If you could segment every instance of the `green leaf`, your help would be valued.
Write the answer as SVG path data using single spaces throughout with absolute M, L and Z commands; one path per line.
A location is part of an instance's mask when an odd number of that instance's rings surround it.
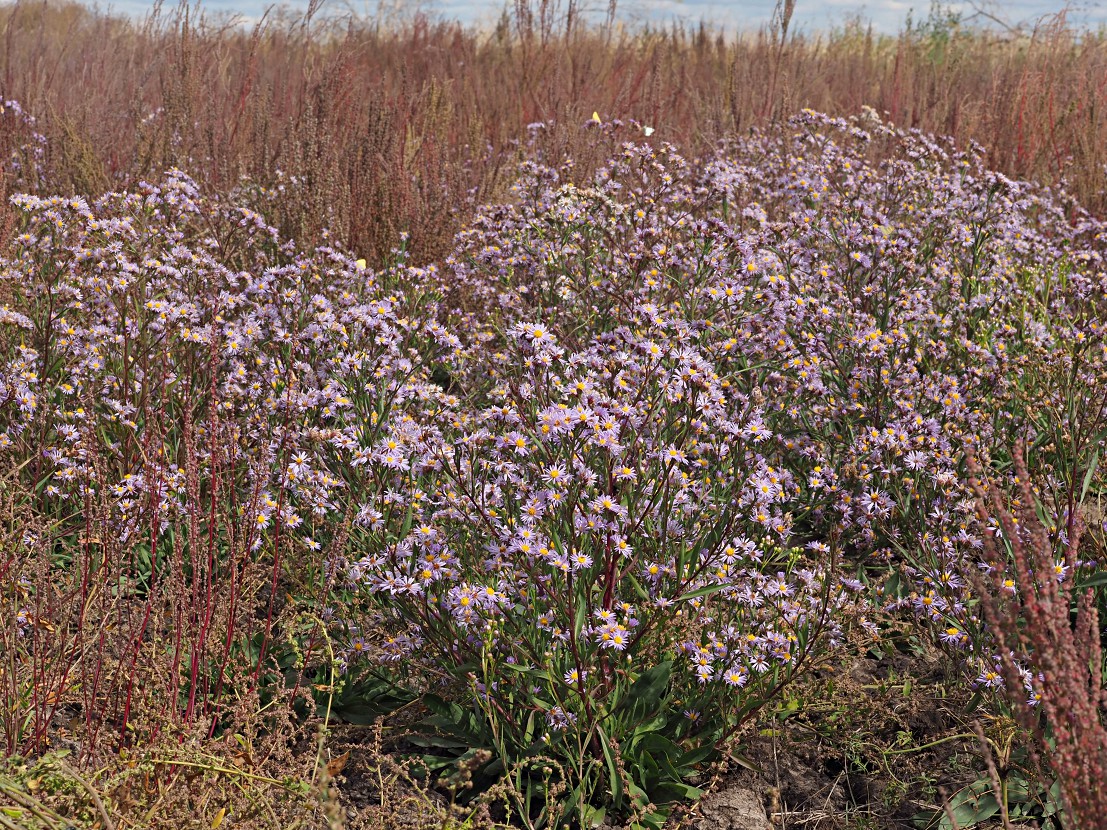
M 655 754 L 667 758 L 675 758 L 679 757 L 683 754 L 679 746 L 664 736 L 654 732 L 650 732 L 642 737 L 640 745 L 645 749 Z
M 582 804 L 580 809 L 581 819 L 581 825 L 584 829 L 590 827 L 597 828 L 603 825 L 606 814 L 606 808 Z
M 896 572 L 889 577 L 884 586 L 884 597 L 890 599 L 896 599 L 900 598 L 901 584 L 900 574 Z
M 664 713 L 658 713 L 648 720 L 641 723 L 635 728 L 631 737 L 630 742 L 639 740 L 651 733 L 658 732 L 664 729 L 668 722 L 668 719 Z
M 534 745 L 534 739 L 536 723 L 536 713 L 533 709 L 529 714 L 523 733 L 523 742 L 527 744 Z
M 1099 448 L 1097 447 L 1084 477 L 1079 501 L 1083 503 L 1086 496 L 1099 463 Z
M 949 803 L 949 813 L 944 812 L 939 826 L 941 830 L 954 830 L 954 825 L 950 819 L 951 815 L 957 827 L 966 830 L 983 822 L 1000 812 L 1000 806 L 994 795 L 990 790 L 990 783 L 980 780 L 958 792 Z
M 645 791 L 634 783 L 630 782 L 627 787 L 627 791 L 630 796 L 633 803 L 640 806 L 643 806 L 649 802 L 649 796 Z
M 386 708 L 375 705 L 369 702 L 354 702 L 346 704 L 336 704 L 331 707 L 331 715 L 347 723 L 362 726 L 370 725 L 379 717 L 387 712 Z M 325 702 L 319 701 L 316 705 L 318 714 L 325 714 L 327 706 Z
M 570 794 L 562 806 L 564 811 L 564 815 L 571 816 L 575 807 L 581 796 L 581 788 L 579 784 Z
M 451 703 L 436 695 L 424 695 L 422 703 L 434 713 L 435 717 L 430 718 L 435 724 L 454 727 L 461 726 L 465 719 L 465 709 L 455 703 Z
M 672 668 L 672 661 L 664 661 L 640 675 L 629 688 L 616 709 L 629 709 L 637 717 L 642 717 L 652 707 L 659 708 L 659 704 L 668 687 L 670 681 Z
M 1009 804 L 1031 803 L 1037 794 L 1045 788 L 1041 785 L 1031 782 L 1017 772 L 1011 772 L 1006 783 L 1006 797 Z
M 423 696 L 421 701 L 425 707 L 435 714 L 441 717 L 448 718 L 454 717 L 456 719 L 460 714 L 461 710 L 460 706 L 446 701 L 442 698 L 433 694 L 428 694 Z
M 707 745 L 683 753 L 678 757 L 674 763 L 678 768 L 689 769 L 713 757 L 717 751 L 713 745 Z
M 597 726 L 597 732 L 601 745 L 609 777 L 608 784 L 611 790 L 612 804 L 616 807 L 621 806 L 624 792 L 623 782 L 615 763 L 614 755 L 607 736 L 602 727 Z
M 683 776 L 681 770 L 675 766 L 674 761 L 683 754 L 680 747 L 675 745 L 669 738 L 655 733 L 651 733 L 643 737 L 639 746 L 642 753 L 647 753 L 658 769 L 658 780 L 652 784 L 655 788 L 662 779 L 672 781 L 680 781 Z
M 469 743 L 458 739 L 442 736 L 433 736 L 412 734 L 405 736 L 405 741 L 421 748 L 444 749 L 469 749 Z
M 637 821 L 631 824 L 631 830 L 662 830 L 668 818 L 669 809 L 661 808 L 641 816 Z
M 737 375 L 764 367 L 773 363 L 775 361 L 769 360 L 761 362 L 732 370 L 732 374 Z
M 655 802 L 666 802 L 682 800 L 691 801 L 697 801 L 704 795 L 704 790 L 681 782 L 666 782 L 659 786 L 653 797 Z
M 504 662 L 497 665 L 499 668 L 516 673 L 538 675 L 539 673 L 531 666 L 526 666 Z
M 651 792 L 659 785 L 661 778 L 661 768 L 652 754 L 647 751 L 642 750 L 635 754 L 632 775 L 645 792 Z
M 1107 585 L 1107 572 L 1098 572 L 1088 577 L 1077 584 L 1077 588 L 1081 590 L 1092 587 L 1097 587 Z
M 1061 806 L 1061 783 L 1059 778 L 1053 782 L 1048 791 L 1043 817 L 1049 817 L 1057 813 Z
M 639 599 L 647 602 L 650 600 L 650 596 L 635 576 L 628 574 L 629 581 L 632 588 Z
M 677 597 L 676 602 L 681 602 L 714 594 L 722 591 L 732 586 L 725 584 L 716 584 L 702 587 Z
M 440 756 L 430 755 L 424 755 L 419 759 L 425 767 L 427 772 L 433 772 L 454 767 L 456 760 L 454 757 L 444 758 Z

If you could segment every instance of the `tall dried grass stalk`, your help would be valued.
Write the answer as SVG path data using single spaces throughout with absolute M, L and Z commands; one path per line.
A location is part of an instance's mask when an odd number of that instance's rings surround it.
M 1024 36 L 920 27 L 891 38 L 855 26 L 827 36 L 799 36 L 789 26 L 793 2 L 782 2 L 772 27 L 731 41 L 705 27 L 628 31 L 585 26 L 577 14 L 570 22 L 557 2 L 519 2 L 515 15 L 487 34 L 419 17 L 389 26 L 350 19 L 267 17 L 250 30 L 221 25 L 182 5 L 175 13 L 153 12 L 142 24 L 98 14 L 73 4 L 20 1 L 0 9 L 0 91 L 40 116 L 51 143 L 51 187 L 89 193 L 132 182 L 177 164 L 218 189 L 248 178 L 274 192 L 272 209 L 287 232 L 312 237 L 326 227 L 373 260 L 386 256 L 401 230 L 411 233 L 410 250 L 419 260 L 439 257 L 474 204 L 503 190 L 527 123 L 553 120 L 557 125 L 543 134 L 551 152 L 570 154 L 585 173 L 591 158 L 578 125 L 595 110 L 607 118 L 637 118 L 692 153 L 808 106 L 832 114 L 852 114 L 869 104 L 898 124 L 983 143 L 994 167 L 1012 176 L 1055 182 L 1064 179 L 1083 204 L 1100 215 L 1106 207 L 1107 35 L 1075 32 L 1061 17 Z

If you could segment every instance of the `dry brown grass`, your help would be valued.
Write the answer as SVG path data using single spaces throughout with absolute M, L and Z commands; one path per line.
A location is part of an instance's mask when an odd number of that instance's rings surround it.
M 883 38 L 855 27 L 831 36 L 782 38 L 768 30 L 729 42 L 705 29 L 623 33 L 573 26 L 572 32 L 534 25 L 529 32 L 507 20 L 488 35 L 420 18 L 387 29 L 366 23 L 270 20 L 251 31 L 220 27 L 183 9 L 136 24 L 91 13 L 78 5 L 21 1 L 0 9 L 0 91 L 40 116 L 51 144 L 51 187 L 87 193 L 150 176 L 174 164 L 220 188 L 248 177 L 266 187 L 277 185 L 277 170 L 303 184 L 286 188 L 273 207 L 286 231 L 312 237 L 326 224 L 344 241 L 375 260 L 387 254 L 401 230 L 411 233 L 411 250 L 420 260 L 440 256 L 474 203 L 493 196 L 505 185 L 527 123 L 554 119 L 558 127 L 546 134 L 549 150 L 571 154 L 584 169 L 593 163 L 578 125 L 597 110 L 606 118 L 638 118 L 689 152 L 701 151 L 730 135 L 780 119 L 805 106 L 845 116 L 868 104 L 898 124 L 983 143 L 994 166 L 1012 176 L 1054 182 L 1065 176 L 1080 201 L 1099 214 L 1107 207 L 1104 166 L 1107 156 L 1107 36 L 1070 30 L 1062 17 L 1023 37 L 932 29 Z

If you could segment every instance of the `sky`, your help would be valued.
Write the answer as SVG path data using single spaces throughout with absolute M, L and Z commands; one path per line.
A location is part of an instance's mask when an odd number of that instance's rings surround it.
M 618 0 L 619 17 L 629 23 L 667 24 L 674 21 L 695 24 L 702 20 L 722 27 L 729 31 L 754 30 L 770 22 L 776 0 Z M 891 34 L 901 31 L 910 13 L 916 22 L 925 20 L 932 9 L 930 0 L 797 0 L 791 28 L 811 34 L 840 27 L 857 18 L 872 24 L 875 31 Z M 324 0 L 323 10 L 338 13 L 348 9 L 361 15 L 374 16 L 382 8 L 396 7 L 410 10 L 416 6 L 436 17 L 459 20 L 466 24 L 491 25 L 505 8 L 505 0 Z M 941 6 L 967 17 L 982 7 L 1009 24 L 1033 25 L 1036 21 L 1059 12 L 1067 4 L 1053 0 L 967 0 L 963 2 L 942 2 Z M 1070 23 L 1097 28 L 1107 26 L 1107 0 L 1077 0 L 1068 4 Z M 257 19 L 275 0 L 200 0 L 205 9 L 241 15 L 247 21 Z M 150 0 L 98 0 L 99 7 L 140 17 L 154 5 Z M 606 11 L 608 0 L 578 0 L 579 5 Z M 308 0 L 285 0 L 285 5 L 295 9 L 305 8 Z M 165 7 L 174 7 L 174 0 L 166 0 Z

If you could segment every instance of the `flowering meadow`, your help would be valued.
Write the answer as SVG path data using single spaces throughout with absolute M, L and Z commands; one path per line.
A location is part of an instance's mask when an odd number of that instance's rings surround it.
M 1031 820 L 1069 828 L 1104 827 L 1107 732 L 1101 614 L 1107 601 L 1100 462 L 1107 433 L 1107 227 L 1063 192 L 990 172 L 982 150 L 889 125 L 869 109 L 842 119 L 807 110 L 692 159 L 636 121 L 597 118 L 575 126 L 607 159 L 589 175 L 542 147 L 550 122 L 534 122 L 508 196 L 478 208 L 440 261 L 414 261 L 400 232 L 384 265 L 371 265 L 327 234 L 312 247 L 284 237 L 266 218 L 285 193 L 250 181 L 215 193 L 179 169 L 101 197 L 52 196 L 33 118 L 8 101 L 1 116 L 22 139 L 9 161 L 16 219 L 0 260 L 0 443 L 5 538 L 0 553 L 0 747 L 13 759 L 58 758 L 7 816 L 19 827 L 59 827 L 66 804 L 87 826 L 156 826 L 159 810 L 178 826 L 294 826 L 278 809 L 301 808 L 300 826 L 343 827 L 341 764 L 327 763 L 332 727 L 386 724 L 388 754 L 415 786 L 449 801 L 442 826 L 677 827 L 760 726 L 800 687 L 903 635 L 943 656 L 947 685 L 967 689 L 990 726 L 980 732 L 979 787 L 943 801 L 917 827 Z M 218 773 L 229 792 L 203 795 L 192 783 Z M 34 806 L 43 781 L 54 783 L 56 804 Z

